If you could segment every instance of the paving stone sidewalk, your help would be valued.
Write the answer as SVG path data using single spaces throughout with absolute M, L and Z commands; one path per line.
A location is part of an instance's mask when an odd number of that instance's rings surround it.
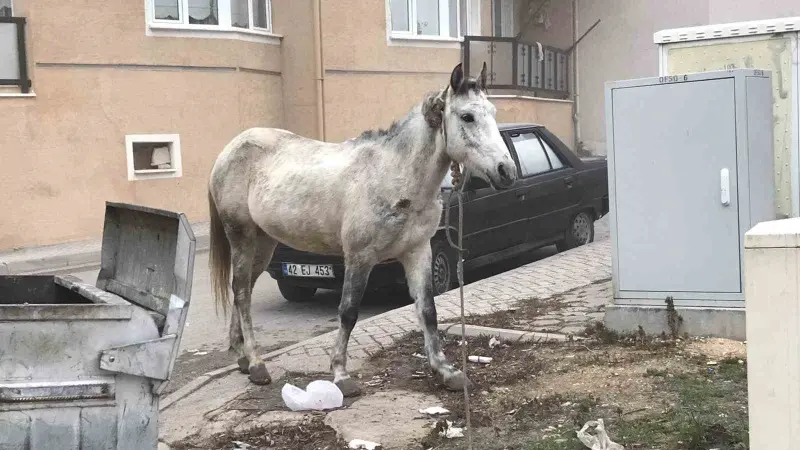
M 568 293 L 575 296 L 577 303 L 590 294 L 586 289 L 597 289 L 601 298 L 608 298 L 610 283 L 602 284 L 611 277 L 610 240 L 604 239 L 464 286 L 465 314 L 483 314 L 511 309 L 520 300 L 534 297 L 545 298 Z M 179 390 L 161 401 L 160 438 L 169 444 L 199 432 L 207 433 L 224 430 L 226 421 L 234 423 L 243 420 L 233 403 L 250 388 L 247 377 L 230 367 L 204 378 L 201 383 Z M 391 345 L 406 334 L 419 328 L 413 304 L 358 322 L 351 336 L 348 352 L 348 368 L 355 374 L 372 353 Z M 278 380 L 286 371 L 308 372 L 328 372 L 330 362 L 329 355 L 336 335 L 333 331 L 269 354 L 267 366 L 274 380 Z M 439 322 L 456 321 L 460 316 L 460 301 L 458 288 L 436 297 Z M 575 310 L 565 313 L 573 320 L 563 316 L 550 326 L 558 325 L 560 330 L 575 325 L 577 320 L 601 320 L 601 315 L 587 315 L 591 313 L 602 313 L 600 305 L 577 305 Z M 583 292 L 575 289 L 586 287 Z

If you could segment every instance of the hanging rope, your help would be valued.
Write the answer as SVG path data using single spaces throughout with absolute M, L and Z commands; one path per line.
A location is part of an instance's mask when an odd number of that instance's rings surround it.
M 463 259 L 462 255 L 463 247 L 463 201 L 461 187 L 463 180 L 461 169 L 458 163 L 452 162 L 450 167 L 453 187 L 449 194 L 447 203 L 445 206 L 445 232 L 449 245 L 457 250 L 457 277 L 459 282 L 461 333 L 462 365 L 465 381 L 463 390 L 464 394 L 466 429 L 468 449 L 472 450 L 472 433 L 468 383 L 467 370 L 467 345 L 465 333 L 465 319 L 463 285 Z M 452 197 L 456 192 L 458 203 L 458 246 L 453 242 L 450 235 L 450 208 Z

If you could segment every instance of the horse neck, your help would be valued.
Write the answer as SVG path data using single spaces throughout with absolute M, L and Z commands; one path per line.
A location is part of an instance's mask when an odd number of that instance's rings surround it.
M 451 161 L 445 150 L 445 143 L 440 129 L 431 128 L 421 114 L 410 114 L 403 130 L 396 138 L 398 142 L 409 143 L 404 154 L 402 163 L 397 165 L 397 171 L 406 172 L 403 179 L 410 180 L 406 187 L 416 199 L 423 202 L 439 195 L 441 184 L 449 167 Z

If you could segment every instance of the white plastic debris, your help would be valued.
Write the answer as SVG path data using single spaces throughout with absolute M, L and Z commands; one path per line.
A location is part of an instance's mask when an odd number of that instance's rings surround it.
M 416 352 L 411 355 L 414 357 L 420 359 L 428 359 L 423 355 Z
M 491 357 L 480 356 L 476 356 L 472 355 L 468 357 L 468 361 L 472 362 L 484 364 L 488 364 L 492 361 Z
M 612 441 L 606 433 L 605 431 L 603 419 L 599 419 L 596 421 L 587 421 L 580 430 L 576 432 L 578 439 L 588 448 L 592 450 L 625 450 L 623 446 Z M 590 426 L 595 426 L 595 435 L 586 432 Z
M 369 441 L 358 439 L 352 439 L 348 444 L 349 449 L 356 449 L 375 450 L 381 448 L 381 444 Z
M 446 428 L 438 433 L 439 435 L 449 439 L 461 437 L 464 437 L 463 428 L 459 427 L 455 427 L 452 425 L 452 421 L 447 420 L 446 423 Z
M 315 380 L 308 384 L 306 391 L 288 383 L 283 386 L 281 394 L 284 402 L 292 411 L 309 410 L 324 410 L 338 408 L 342 406 L 343 402 L 343 395 L 340 389 L 332 382 L 325 380 Z
M 489 345 L 490 350 L 491 349 L 501 344 L 501 342 L 495 337 L 491 337 L 491 338 L 488 345 Z
M 245 450 L 250 449 L 251 445 L 241 441 L 231 441 L 234 445 L 234 450 Z
M 420 413 L 432 416 L 441 415 L 445 415 L 450 413 L 450 411 L 442 407 L 434 406 L 436 407 L 431 407 L 424 409 L 420 409 L 419 411 Z

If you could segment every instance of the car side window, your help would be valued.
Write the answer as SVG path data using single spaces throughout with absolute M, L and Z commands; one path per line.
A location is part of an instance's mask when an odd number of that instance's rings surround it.
M 544 149 L 537 136 L 532 132 L 528 132 L 510 136 L 518 157 L 522 176 L 525 177 L 542 173 L 549 171 L 551 167 Z
M 540 141 L 544 148 L 549 160 L 553 170 L 559 169 L 564 167 L 564 163 L 558 155 L 552 148 L 544 139 L 540 137 Z

